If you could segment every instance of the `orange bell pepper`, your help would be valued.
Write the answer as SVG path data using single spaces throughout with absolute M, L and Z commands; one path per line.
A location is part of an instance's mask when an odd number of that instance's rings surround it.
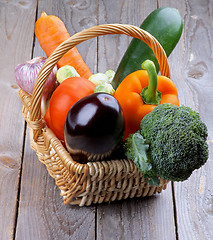
M 133 133 L 140 129 L 140 123 L 144 116 L 153 110 L 157 105 L 165 103 L 170 103 L 179 106 L 178 94 L 177 89 L 175 85 L 172 80 L 164 76 L 157 76 L 157 74 L 154 63 L 150 60 L 146 60 L 142 65 L 143 70 L 139 70 L 132 73 L 127 76 L 122 82 L 116 90 L 114 96 L 118 101 L 123 111 L 125 124 L 125 132 L 124 139 Z

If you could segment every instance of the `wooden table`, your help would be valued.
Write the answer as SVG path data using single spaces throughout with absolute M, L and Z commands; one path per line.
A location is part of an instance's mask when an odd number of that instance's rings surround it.
M 191 1 L 183 0 L 144 0 L 138 1 L 90 0 L 61 0 L 57 1 L 45 0 L 38 0 L 10 1 L 0 0 L 0 109 L 0 240 L 11 239 L 23 240 L 82 239 L 119 239 L 184 240 L 202 240 L 213 239 L 213 125 L 213 20 L 213 0 L 195 0 Z M 175 7 L 179 10 L 184 22 L 184 30 L 180 42 L 169 58 L 171 77 L 177 86 L 181 103 L 187 105 L 200 112 L 201 119 L 207 124 L 209 132 L 209 159 L 205 166 L 193 173 L 189 180 L 181 183 L 170 183 L 165 191 L 153 197 L 127 200 L 108 204 L 94 205 L 89 207 L 65 206 L 53 179 L 49 176 L 44 165 L 39 162 L 36 155 L 30 147 L 28 131 L 21 113 L 22 104 L 18 97 L 18 88 L 14 80 L 14 69 L 17 64 L 22 63 L 36 56 L 45 56 L 34 36 L 34 24 L 42 11 L 59 16 L 64 21 L 68 31 L 72 34 L 95 25 L 106 23 L 125 23 L 139 26 L 147 15 L 155 9 L 163 6 Z M 81 44 L 78 48 L 92 72 L 103 72 L 109 69 L 115 70 L 131 39 L 125 36 L 115 36 L 100 37 Z

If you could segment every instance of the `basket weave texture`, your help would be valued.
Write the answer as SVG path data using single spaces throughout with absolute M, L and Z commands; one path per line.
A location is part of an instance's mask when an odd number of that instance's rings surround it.
M 170 77 L 169 67 L 166 55 L 163 49 L 156 39 L 147 32 L 135 26 L 122 24 L 104 24 L 87 29 L 74 35 L 60 45 L 46 61 L 38 75 L 32 96 L 20 89 L 19 96 L 23 104 L 22 113 L 28 125 L 32 149 L 35 150 L 39 160 L 45 165 L 49 173 L 55 180 L 65 204 L 77 204 L 80 206 L 88 206 L 92 204 L 124 199 L 129 198 L 150 196 L 165 189 L 168 181 L 161 178 L 158 186 L 150 186 L 145 180 L 142 174 L 131 160 L 125 159 L 110 160 L 94 162 L 90 162 L 83 164 L 75 162 L 59 140 L 47 126 L 41 115 L 41 101 L 43 89 L 46 81 L 53 68 L 64 54 L 73 47 L 82 42 L 95 37 L 108 34 L 124 34 L 141 40 L 147 44 L 153 51 L 159 63 L 161 74 L 165 76 Z

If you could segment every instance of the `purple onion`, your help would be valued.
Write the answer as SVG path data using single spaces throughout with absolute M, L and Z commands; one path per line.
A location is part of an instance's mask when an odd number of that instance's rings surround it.
M 16 82 L 21 89 L 25 91 L 29 94 L 32 95 L 33 90 L 36 80 L 38 74 L 41 68 L 45 62 L 47 58 L 43 57 L 36 57 L 32 59 L 23 64 L 20 64 L 16 66 L 15 71 L 15 78 Z M 49 76 L 45 85 L 43 95 L 47 96 L 50 93 L 55 89 L 57 81 L 56 80 L 57 66 L 55 66 L 53 70 Z

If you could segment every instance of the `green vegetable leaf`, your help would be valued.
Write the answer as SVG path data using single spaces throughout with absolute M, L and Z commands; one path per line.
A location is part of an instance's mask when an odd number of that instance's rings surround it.
M 148 158 L 147 151 L 149 147 L 149 145 L 145 143 L 145 140 L 141 134 L 137 133 L 134 133 L 132 137 L 132 143 L 134 154 L 135 152 L 134 161 L 135 163 L 142 172 L 145 173 L 151 169 L 151 165 L 148 161 Z
M 146 177 L 146 174 L 145 177 L 146 181 L 150 184 L 148 185 L 159 185 L 159 181 L 158 177 L 153 175 L 152 177 Z
M 153 170 L 152 166 L 150 162 L 149 150 L 149 146 L 146 142 L 146 141 L 143 137 L 139 132 L 135 132 L 137 133 L 132 134 L 126 139 L 125 146 L 125 153 L 127 157 L 133 161 L 141 172 L 143 173 L 146 180 L 150 185 L 157 185 L 159 184 L 159 180 Z

